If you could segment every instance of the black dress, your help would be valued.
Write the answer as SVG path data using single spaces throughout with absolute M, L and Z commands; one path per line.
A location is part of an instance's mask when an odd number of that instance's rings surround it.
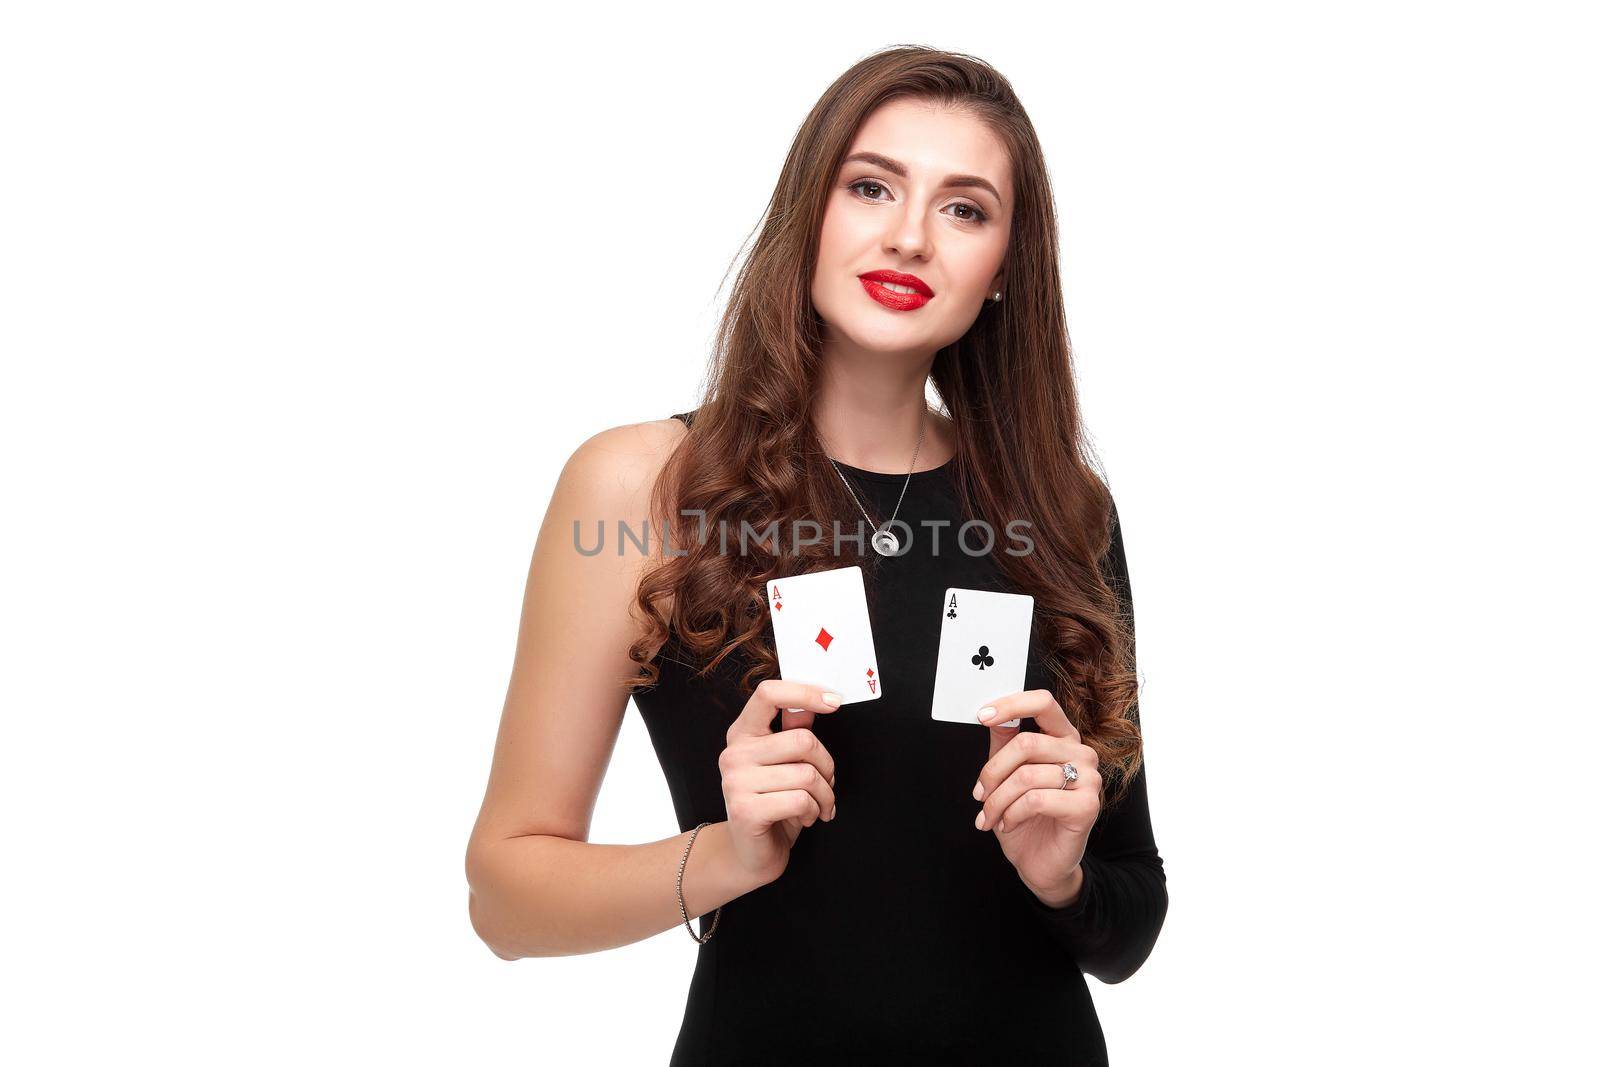
M 864 568 L 884 696 L 817 716 L 812 729 L 835 759 L 837 818 L 802 829 L 779 879 L 724 904 L 715 935 L 701 947 L 678 932 L 696 963 L 671 1064 L 992 1063 L 1092 1065 L 1108 1062 L 1105 1043 L 1084 974 L 1117 983 L 1139 968 L 1157 939 L 1168 906 L 1164 870 L 1152 833 L 1142 769 L 1121 804 L 1103 808 L 1087 842 L 1082 895 L 1067 909 L 1050 909 L 1026 888 L 990 831 L 978 831 L 972 788 L 988 758 L 989 732 L 982 726 L 934 720 L 930 715 L 942 595 L 947 586 L 1010 590 L 991 555 L 967 555 L 950 540 L 962 520 L 946 466 L 911 474 L 898 517 L 913 529 L 909 550 Z M 674 634 L 659 653 L 660 681 L 634 695 L 668 783 L 680 830 L 727 819 L 718 763 L 729 726 L 744 706 L 731 656 L 709 680 L 694 678 Z M 840 465 L 859 497 L 878 522 L 890 515 L 907 477 Z M 1113 540 L 1104 566 L 1131 611 L 1126 560 L 1113 506 Z M 1031 648 L 1024 688 L 1049 688 L 1048 678 Z M 943 519 L 937 556 L 925 520 Z M 703 937 L 711 915 L 697 919 Z

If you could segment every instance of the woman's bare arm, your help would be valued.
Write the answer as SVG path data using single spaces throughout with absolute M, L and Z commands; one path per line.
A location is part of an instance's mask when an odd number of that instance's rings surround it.
M 607 429 L 584 442 L 564 465 L 540 530 L 528 574 L 517 647 L 486 794 L 465 857 L 471 921 L 477 934 L 502 959 L 587 953 L 629 944 L 682 924 L 674 885 L 688 832 L 645 845 L 588 844 L 593 807 L 625 713 L 628 695 L 621 681 L 636 672 L 626 650 L 641 630 L 630 605 L 647 559 L 630 540 L 623 556 L 616 555 L 617 521 L 624 520 L 637 535 L 647 514 L 649 491 L 684 429 L 675 419 Z M 684 902 L 693 919 L 762 884 L 741 871 L 729 850 L 728 824 L 720 821 L 701 830 L 683 875 Z M 573 522 L 580 522 L 582 543 L 593 548 L 600 520 L 605 520 L 605 551 L 585 557 L 574 546 Z

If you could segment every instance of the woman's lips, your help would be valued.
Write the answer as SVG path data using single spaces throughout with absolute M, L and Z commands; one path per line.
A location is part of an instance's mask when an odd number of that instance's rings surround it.
M 927 303 L 931 297 L 920 292 L 905 293 L 893 290 L 875 279 L 873 275 L 862 275 L 860 280 L 868 295 L 885 307 L 899 311 L 910 311 L 921 307 Z

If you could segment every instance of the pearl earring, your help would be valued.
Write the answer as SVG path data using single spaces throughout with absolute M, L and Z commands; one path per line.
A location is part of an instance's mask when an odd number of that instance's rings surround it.
M 992 294 L 992 298 L 995 302 L 999 302 L 1002 298 L 1002 293 L 997 290 Z

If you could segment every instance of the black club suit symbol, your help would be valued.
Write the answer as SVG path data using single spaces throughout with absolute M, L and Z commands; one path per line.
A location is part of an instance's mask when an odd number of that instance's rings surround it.
M 979 670 L 984 670 L 988 666 L 993 665 L 995 661 L 989 654 L 989 650 L 988 646 L 980 646 L 978 654 L 973 656 L 971 662 L 978 667 Z

